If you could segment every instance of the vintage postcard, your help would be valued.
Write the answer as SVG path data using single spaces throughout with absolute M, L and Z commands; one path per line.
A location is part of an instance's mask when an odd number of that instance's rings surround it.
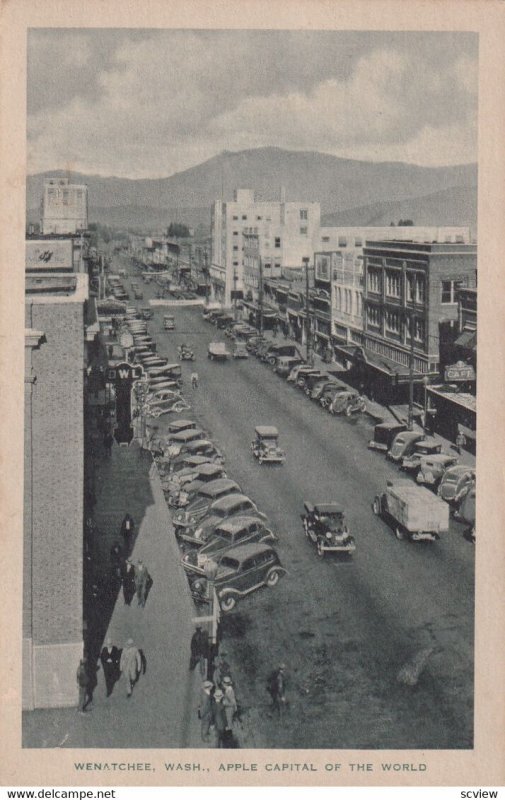
M 146 10 L 135 4 L 19 1 L 2 5 L 2 258 L 1 262 L 2 492 L 5 593 L 3 606 L 2 785 L 502 785 L 504 736 L 503 289 L 504 176 L 504 3 L 398 2 L 193 3 L 153 2 Z

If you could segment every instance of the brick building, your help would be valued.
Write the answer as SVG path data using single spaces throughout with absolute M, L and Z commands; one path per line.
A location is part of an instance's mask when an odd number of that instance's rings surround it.
M 42 234 L 74 234 L 87 229 L 88 225 L 88 187 L 83 184 L 71 184 L 67 178 L 55 178 L 47 181 L 44 186 L 40 210 L 40 229 Z
M 86 274 L 52 274 L 27 275 L 25 305 L 25 430 L 23 625 L 23 705 L 25 709 L 56 707 L 75 705 L 77 693 L 75 674 L 83 649 L 83 547 L 84 405 L 85 331 L 87 311 L 88 279 Z

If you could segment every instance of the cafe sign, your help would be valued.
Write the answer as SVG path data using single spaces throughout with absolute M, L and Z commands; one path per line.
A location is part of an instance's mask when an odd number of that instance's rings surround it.
M 445 382 L 464 381 L 474 381 L 476 378 L 475 371 L 473 366 L 462 361 L 459 361 L 454 364 L 446 366 L 444 373 Z
M 73 244 L 71 239 L 56 240 L 52 239 L 45 239 L 33 240 L 29 239 L 26 243 L 25 267 L 28 272 L 37 271 L 70 270 L 73 268 Z

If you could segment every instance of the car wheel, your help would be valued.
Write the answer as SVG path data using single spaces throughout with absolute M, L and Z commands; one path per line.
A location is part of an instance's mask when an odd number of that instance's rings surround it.
M 376 497 L 373 502 L 372 507 L 373 511 L 375 515 L 380 516 L 381 510 L 381 506 L 380 501 L 378 497 Z
M 269 574 L 266 581 L 268 587 L 274 587 L 278 582 L 280 578 L 280 574 L 277 570 L 273 569 Z
M 345 409 L 345 415 L 348 417 L 350 417 L 352 413 L 352 409 L 350 405 L 347 405 Z
M 322 408 L 327 408 L 328 404 L 328 403 L 327 399 L 323 397 L 323 398 L 320 399 L 320 404 Z
M 324 556 L 324 551 L 320 543 L 318 541 L 317 546 L 317 555 L 321 558 L 325 557 Z
M 263 462 L 263 459 L 260 455 L 258 458 L 258 459 L 260 466 Z
M 397 526 L 395 530 L 395 534 L 396 538 L 400 541 L 402 541 L 405 539 L 405 535 L 403 531 L 400 526 Z
M 236 598 L 232 595 L 228 595 L 220 600 L 220 606 L 222 611 L 226 613 L 232 611 L 236 604 Z

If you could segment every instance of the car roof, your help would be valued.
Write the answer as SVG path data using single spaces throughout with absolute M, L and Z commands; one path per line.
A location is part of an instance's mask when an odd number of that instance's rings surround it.
M 212 462 L 207 462 L 202 464 L 201 468 L 199 470 L 199 475 L 203 475 L 203 476 L 215 474 L 223 470 L 223 465 Z
M 202 444 L 210 445 L 214 446 L 212 442 L 208 439 L 204 438 L 196 440 L 187 443 L 189 444 L 187 445 L 188 449 L 195 449 L 199 446 L 204 445 Z
M 225 510 L 232 507 L 236 504 L 238 504 L 246 500 L 252 502 L 250 498 L 242 494 L 234 494 L 221 498 L 215 502 L 214 507 L 220 509 Z
M 203 433 L 202 429 L 193 428 L 187 429 L 171 434 L 171 441 L 180 442 L 184 442 L 190 437 L 196 437 Z
M 462 475 L 468 472 L 475 473 L 475 468 L 469 465 L 457 464 L 459 465 L 454 465 L 448 469 L 444 475 L 444 477 L 449 474 L 458 474 Z
M 343 506 L 337 503 L 317 503 L 313 505 L 315 512 L 323 515 L 326 514 L 341 514 L 345 512 Z
M 255 431 L 258 436 L 265 437 L 269 437 L 278 436 L 278 429 L 274 426 L 256 426 Z
M 418 446 L 421 447 L 437 447 L 442 445 L 442 442 L 433 437 L 427 437 L 423 439 L 422 439 L 418 442 Z
M 239 515 L 229 520 L 225 521 L 216 528 L 216 532 L 221 529 L 231 534 L 235 533 L 244 527 L 249 526 L 252 522 L 262 524 L 264 523 L 255 516 L 249 515 Z
M 169 426 L 169 430 L 183 429 L 187 426 L 195 426 L 195 421 L 187 419 L 178 419 L 171 422 Z
M 233 551 L 229 552 L 231 557 L 239 561 L 243 561 L 249 557 L 264 552 L 271 551 L 276 552 L 270 545 L 258 543 L 246 543 L 248 544 L 239 545 L 233 548 Z
M 209 462 L 207 457 L 200 455 L 193 455 L 183 454 L 181 460 L 189 466 L 199 466 Z
M 443 463 L 446 461 L 453 460 L 456 456 L 446 453 L 436 453 L 438 454 L 429 455 L 425 456 L 423 460 L 425 461 L 429 460 L 430 462 L 439 463 Z
M 236 487 L 240 488 L 236 482 L 231 479 L 227 478 L 218 478 L 203 485 L 199 491 L 199 495 L 210 495 L 217 494 L 228 488 Z
M 379 423 L 374 427 L 379 429 L 390 430 L 395 430 L 397 427 L 400 433 L 400 428 L 406 428 L 405 424 L 401 423 L 396 420 L 392 420 Z

